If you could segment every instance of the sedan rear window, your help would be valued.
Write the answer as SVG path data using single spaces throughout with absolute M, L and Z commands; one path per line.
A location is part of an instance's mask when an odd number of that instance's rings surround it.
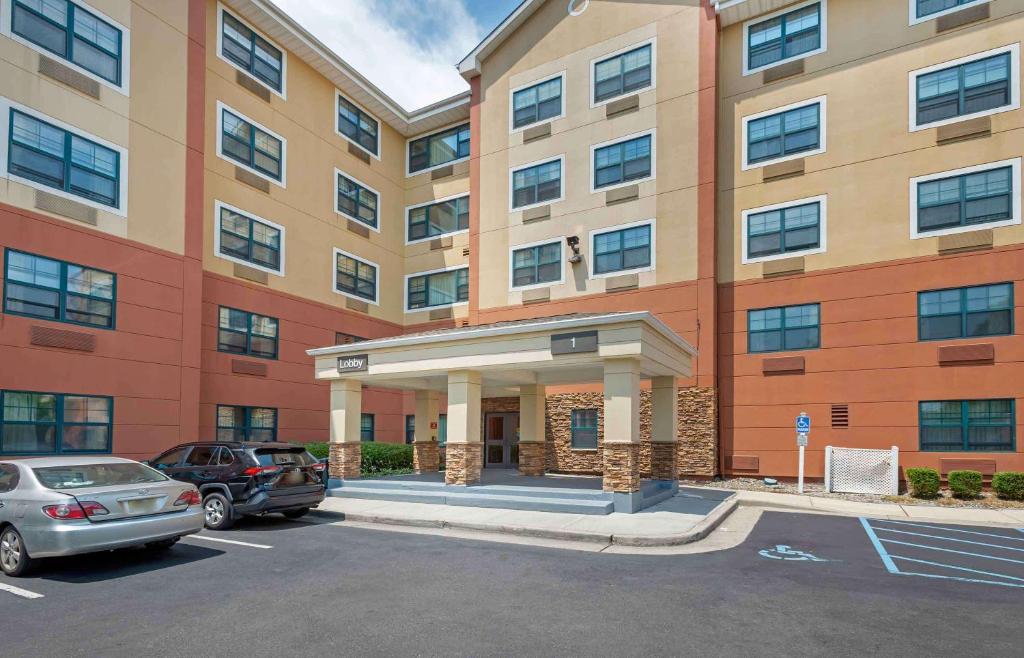
M 169 478 L 141 464 L 127 463 L 114 463 L 110 464 L 91 464 L 67 466 L 43 467 L 33 469 L 35 476 L 44 487 L 56 490 L 163 482 Z
M 295 450 L 283 449 L 256 449 L 255 455 L 261 466 L 271 466 L 275 465 L 282 466 L 310 466 L 317 462 L 306 450 L 300 448 Z

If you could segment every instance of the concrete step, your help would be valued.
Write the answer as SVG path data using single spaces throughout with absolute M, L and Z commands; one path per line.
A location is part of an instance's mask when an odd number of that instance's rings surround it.
M 504 485 L 485 485 L 465 487 L 453 485 L 447 485 L 442 482 L 427 482 L 401 479 L 378 480 L 364 479 L 341 484 L 344 487 L 355 486 L 365 489 L 463 493 L 484 490 L 488 493 L 495 493 L 503 495 L 518 495 L 530 497 L 575 499 L 588 500 L 607 500 L 611 496 L 599 489 L 584 489 L 526 486 Z
M 613 510 L 613 504 L 611 500 L 556 498 L 533 495 L 526 496 L 506 494 L 477 492 L 425 491 L 399 487 L 389 489 L 376 486 L 370 487 L 346 484 L 346 486 L 330 489 L 327 494 L 333 497 L 440 504 L 459 506 L 512 509 L 530 511 L 558 512 L 593 515 L 601 515 L 610 514 Z M 522 489 L 535 489 L 527 486 Z

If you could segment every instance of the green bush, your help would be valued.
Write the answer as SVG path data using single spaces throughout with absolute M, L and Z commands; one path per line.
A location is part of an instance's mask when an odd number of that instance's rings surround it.
M 366 475 L 377 475 L 410 472 L 413 467 L 413 452 L 412 445 L 387 443 L 365 442 L 361 444 L 361 474 Z M 315 458 L 325 458 L 329 456 L 329 443 L 321 442 L 304 444 L 306 448 Z
M 1012 500 L 1017 500 L 1024 501 L 1024 472 L 1018 472 L 1007 471 L 997 473 L 993 476 L 992 483 L 992 488 L 1000 498 Z
M 975 499 L 981 494 L 983 477 L 980 472 L 971 470 L 956 470 L 949 472 L 948 477 L 949 487 L 955 497 L 963 499 Z
M 918 498 L 934 498 L 938 496 L 940 485 L 940 475 L 935 469 L 929 468 L 907 468 L 906 475 L 909 485 L 911 495 Z
M 325 442 L 317 442 L 313 443 L 309 443 L 305 444 L 305 448 L 315 457 L 319 459 L 326 458 L 329 456 L 329 444 Z

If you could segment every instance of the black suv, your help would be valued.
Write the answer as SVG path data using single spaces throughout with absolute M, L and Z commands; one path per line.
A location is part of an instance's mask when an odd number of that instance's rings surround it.
M 279 512 L 292 519 L 301 517 L 325 499 L 326 468 L 300 445 L 284 443 L 250 442 L 198 442 L 179 445 L 145 463 L 174 479 L 195 484 L 202 496 L 206 527 L 215 530 L 227 529 L 241 516 Z

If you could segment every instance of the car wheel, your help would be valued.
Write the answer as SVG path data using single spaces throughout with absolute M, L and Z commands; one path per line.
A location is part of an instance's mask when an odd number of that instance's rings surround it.
M 174 546 L 180 539 L 180 537 L 173 537 L 175 538 L 146 543 L 146 548 L 153 550 L 167 550 Z
M 35 561 L 28 556 L 21 534 L 11 525 L 0 534 L 0 569 L 6 576 L 18 577 L 26 574 L 33 566 Z
M 203 504 L 205 516 L 205 525 L 208 529 L 215 530 L 225 530 L 231 527 L 233 523 L 232 507 L 230 502 L 223 494 L 217 493 L 210 493 L 204 499 Z
M 302 517 L 306 515 L 310 510 L 310 508 L 303 508 L 299 509 L 284 511 L 283 514 L 286 518 L 291 519 L 297 519 Z

